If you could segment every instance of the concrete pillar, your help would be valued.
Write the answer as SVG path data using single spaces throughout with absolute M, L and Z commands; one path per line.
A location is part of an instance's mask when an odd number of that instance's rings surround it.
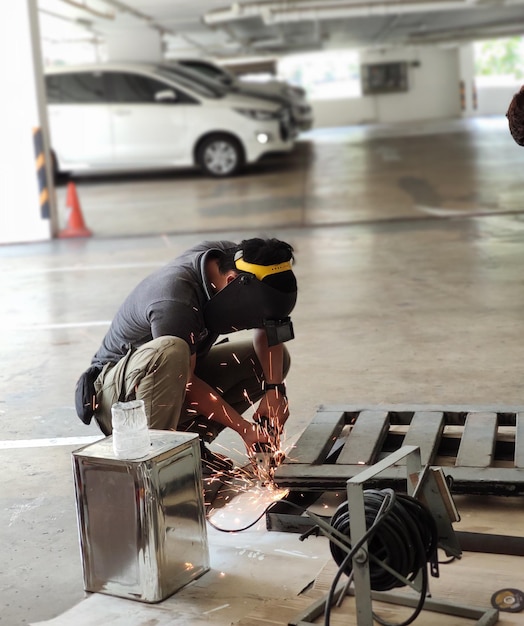
M 477 115 L 477 94 L 475 82 L 475 73 L 474 50 L 473 44 L 469 43 L 460 46 L 458 51 L 459 67 L 460 92 L 461 102 L 461 112 L 463 117 L 471 117 Z
M 0 22 L 0 57 L 2 61 L 2 98 L 0 102 L 0 134 L 2 146 L 0 153 L 0 243 L 21 242 L 50 239 L 56 231 L 56 211 L 49 156 L 48 130 L 36 0 L 18 0 L 9 4 L 9 8 Z
M 137 28 L 123 32 L 117 32 L 107 36 L 106 43 L 106 51 L 107 61 L 120 62 L 120 61 L 137 62 L 158 62 L 162 60 L 163 56 L 161 35 L 158 31 L 151 28 Z

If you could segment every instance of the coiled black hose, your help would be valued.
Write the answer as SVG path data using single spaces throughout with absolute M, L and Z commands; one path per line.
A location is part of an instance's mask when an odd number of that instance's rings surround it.
M 404 626 L 412 622 L 421 611 L 427 590 L 427 562 L 434 556 L 437 549 L 438 535 L 435 520 L 423 504 L 411 497 L 403 494 L 395 494 L 390 490 L 365 490 L 363 494 L 366 525 L 366 537 L 369 555 L 377 558 L 369 560 L 370 584 L 372 590 L 383 591 L 406 585 L 403 580 L 384 568 L 376 559 L 386 564 L 406 580 L 413 582 L 418 574 L 422 571 L 422 585 L 420 602 L 412 616 L 402 624 Z M 350 544 L 350 512 L 346 501 L 338 507 L 331 520 L 331 526 L 347 538 L 346 547 L 353 553 L 357 547 Z M 330 551 L 339 568 L 339 574 L 344 573 L 350 576 L 352 569 L 352 559 L 347 557 L 349 552 L 330 540 Z M 374 619 L 382 624 L 389 624 L 374 615 Z M 383 505 L 387 497 L 388 505 L 385 511 Z

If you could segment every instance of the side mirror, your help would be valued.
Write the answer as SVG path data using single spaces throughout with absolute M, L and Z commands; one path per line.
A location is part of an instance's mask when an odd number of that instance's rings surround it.
M 170 89 L 167 89 L 156 92 L 154 98 L 156 102 L 172 102 L 177 100 L 176 92 Z

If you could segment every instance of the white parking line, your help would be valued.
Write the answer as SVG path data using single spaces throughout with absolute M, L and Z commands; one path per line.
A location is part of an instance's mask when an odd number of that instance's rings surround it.
M 42 268 L 33 268 L 28 269 L 11 271 L 7 270 L 4 274 L 19 275 L 28 275 L 65 272 L 70 272 L 101 271 L 127 269 L 134 269 L 144 267 L 159 267 L 164 264 L 161 262 L 146 262 L 142 263 L 128 263 L 118 264 L 96 265 L 80 265 Z
M 46 439 L 14 440 L 8 440 L 0 441 L 0 449 L 22 449 L 27 448 L 50 447 L 58 446 L 85 445 L 98 441 L 104 438 L 103 434 L 94 436 L 76 437 L 50 438 Z
M 50 330 L 72 328 L 80 328 L 98 326 L 109 326 L 112 321 L 106 320 L 101 321 L 83 322 L 77 322 L 49 324 L 38 324 L 22 326 L 16 326 L 10 327 L 10 330 L 22 330 L 26 331 L 31 330 Z

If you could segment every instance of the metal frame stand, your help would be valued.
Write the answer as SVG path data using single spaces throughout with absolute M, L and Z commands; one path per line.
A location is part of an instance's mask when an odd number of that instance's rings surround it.
M 450 554 L 460 556 L 461 551 L 454 534 L 446 507 L 426 468 L 422 471 L 419 446 L 404 446 L 381 461 L 347 481 L 348 506 L 351 513 L 350 522 L 350 541 L 353 546 L 359 543 L 367 530 L 366 526 L 363 484 L 384 470 L 406 458 L 407 483 L 409 495 L 423 498 L 435 519 L 439 532 L 439 542 L 444 536 L 444 550 Z M 371 590 L 368 546 L 365 541 L 353 557 L 353 566 L 352 573 L 354 589 L 348 590 L 350 580 L 339 585 L 332 598 L 339 601 L 348 593 L 355 596 L 357 626 L 373 626 L 372 600 L 378 600 L 389 603 L 415 607 L 418 602 L 417 598 L 402 594 L 383 592 L 375 592 Z M 492 626 L 498 622 L 499 611 L 495 609 L 483 609 L 426 598 L 423 609 L 476 620 L 476 626 Z M 328 595 L 313 604 L 304 612 L 288 623 L 289 626 L 315 626 L 313 621 L 325 612 Z M 328 538 L 337 542 L 336 531 L 330 524 L 308 512 Z M 420 591 L 414 583 L 409 583 L 415 590 Z M 351 549 L 339 543 L 348 553 Z M 405 580 L 398 574 L 399 580 Z

